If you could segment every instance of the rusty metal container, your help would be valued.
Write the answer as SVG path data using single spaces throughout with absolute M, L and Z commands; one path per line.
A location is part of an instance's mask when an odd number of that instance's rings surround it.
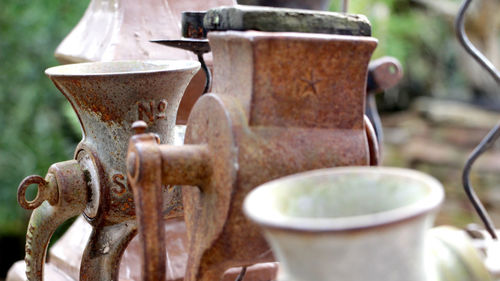
M 164 202 L 159 194 L 162 185 L 182 185 L 184 214 L 188 236 L 188 262 L 185 281 L 218 281 L 228 268 L 264 262 L 275 261 L 269 247 L 256 226 L 248 222 L 241 210 L 243 200 L 250 191 L 262 183 L 287 175 L 303 171 L 326 167 L 376 164 L 378 151 L 375 138 L 368 119 L 363 115 L 368 65 L 377 40 L 368 36 L 352 36 L 303 32 L 236 31 L 230 29 L 231 19 L 239 25 L 238 12 L 243 20 L 245 12 L 255 13 L 255 8 L 235 7 L 209 11 L 205 19 L 205 25 L 214 27 L 208 34 L 214 58 L 214 80 L 213 93 L 202 96 L 191 111 L 187 126 L 185 145 L 181 147 L 157 144 L 153 135 L 140 132 L 131 139 L 128 155 L 128 173 L 139 213 L 140 229 L 139 233 L 144 247 L 143 268 L 145 280 L 161 280 L 165 277 L 164 234 L 161 227 L 162 221 L 161 206 L 167 205 L 171 209 L 180 208 L 179 202 Z M 332 23 L 332 29 L 362 33 L 367 30 L 363 17 L 325 14 L 319 16 L 332 17 L 342 22 L 358 21 L 344 29 Z M 264 11 L 270 19 L 273 11 L 266 8 Z M 316 14 L 307 12 L 306 17 L 315 18 Z M 290 28 L 286 23 L 277 28 Z M 225 20 L 228 13 L 233 18 Z
M 75 151 L 75 160 L 53 164 L 45 179 L 38 176 L 27 177 L 19 187 L 18 200 L 22 207 L 33 210 L 28 229 L 26 248 L 26 273 L 28 280 L 43 280 L 45 257 L 48 243 L 52 234 L 61 223 L 70 218 L 82 214 L 93 229 L 81 259 L 79 280 L 117 280 L 120 259 L 127 245 L 136 233 L 135 210 L 132 193 L 127 183 L 125 161 L 127 144 L 131 134 L 131 126 L 134 121 L 141 120 L 147 122 L 156 139 L 162 143 L 173 143 L 175 122 L 178 107 L 183 94 L 189 82 L 200 66 L 198 62 L 192 61 L 115 61 L 111 62 L 84 63 L 60 66 L 47 69 L 46 73 L 71 104 L 79 119 L 82 128 L 83 138 Z M 38 196 L 32 201 L 27 201 L 24 195 L 27 187 L 32 184 L 38 184 Z M 164 189 L 163 195 L 169 198 L 173 196 L 168 189 Z M 47 276 L 46 280 L 53 280 L 58 276 Z M 10 276 L 8 280 L 15 280 L 16 276 Z

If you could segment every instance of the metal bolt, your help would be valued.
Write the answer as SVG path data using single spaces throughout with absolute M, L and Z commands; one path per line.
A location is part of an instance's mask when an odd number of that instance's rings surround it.
M 132 129 L 134 130 L 134 134 L 136 135 L 145 133 L 145 132 L 147 128 L 148 127 L 146 122 L 141 120 L 137 121 L 135 121 L 132 125 Z

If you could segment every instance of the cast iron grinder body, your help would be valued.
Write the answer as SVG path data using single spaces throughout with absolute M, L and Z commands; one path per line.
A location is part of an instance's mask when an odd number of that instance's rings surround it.
M 370 37 L 288 32 L 223 31 L 208 33 L 214 59 L 214 85 L 212 93 L 201 97 L 194 107 L 188 120 L 185 144 L 182 148 L 168 145 L 159 145 L 152 134 L 138 134 L 131 139 L 128 157 L 128 177 L 132 186 L 138 212 L 139 228 L 144 250 L 143 268 L 145 280 L 163 280 L 165 262 L 163 249 L 162 218 L 161 185 L 182 185 L 184 214 L 188 232 L 189 256 L 185 281 L 218 281 L 227 268 L 274 260 L 269 247 L 256 226 L 247 221 L 242 212 L 242 202 L 250 190 L 263 183 L 283 176 L 309 170 L 327 167 L 370 164 L 370 155 L 377 155 L 376 139 L 364 113 L 367 70 L 371 55 L 378 41 Z

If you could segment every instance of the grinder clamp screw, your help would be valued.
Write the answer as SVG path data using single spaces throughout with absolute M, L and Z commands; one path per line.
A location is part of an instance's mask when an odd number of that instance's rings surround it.
M 57 184 L 53 174 L 49 173 L 45 179 L 40 176 L 36 175 L 32 175 L 25 178 L 20 184 L 18 188 L 18 192 L 17 197 L 19 205 L 23 208 L 28 210 L 32 210 L 38 207 L 46 200 L 52 205 L 56 204 L 58 199 L 58 195 Z M 35 184 L 38 186 L 38 190 L 37 195 L 35 199 L 30 201 L 26 199 L 25 195 L 28 187 L 33 184 Z

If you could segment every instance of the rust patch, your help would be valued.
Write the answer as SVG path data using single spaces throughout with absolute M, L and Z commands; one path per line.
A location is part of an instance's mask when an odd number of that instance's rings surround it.
M 162 185 L 192 185 L 183 187 L 184 216 L 189 238 L 189 256 L 185 281 L 208 281 L 219 280 L 227 268 L 274 260 L 269 247 L 256 226 L 248 222 L 241 210 L 244 197 L 255 187 L 267 181 L 298 172 L 327 167 L 370 164 L 370 152 L 364 118 L 364 105 L 368 62 L 376 44 L 376 39 L 360 37 L 291 33 L 237 32 L 209 32 L 209 37 L 214 56 L 214 94 L 207 94 L 200 98 L 193 109 L 188 122 L 184 147 L 160 145 L 148 134 L 138 134 L 130 141 L 128 166 L 132 189 L 143 198 L 135 201 L 138 212 L 144 254 L 143 267 L 147 280 L 157 280 L 164 277 L 164 270 L 159 263 L 153 266 L 146 263 L 163 254 L 164 236 L 155 234 L 155 229 L 164 222 L 158 207 L 153 211 L 145 198 L 153 198 Z M 175 200 L 155 204 L 159 206 L 175 204 Z

